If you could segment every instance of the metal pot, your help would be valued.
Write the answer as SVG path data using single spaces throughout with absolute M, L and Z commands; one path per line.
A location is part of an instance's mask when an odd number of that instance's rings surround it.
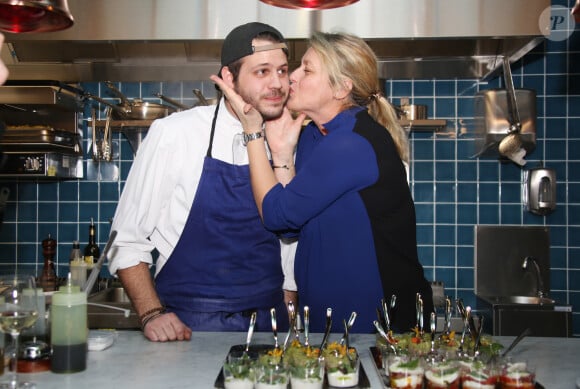
M 406 120 L 422 120 L 427 119 L 427 105 L 421 105 L 409 104 L 407 99 L 401 99 L 401 106 L 395 106 L 399 119 Z
M 155 96 L 168 103 L 176 107 L 177 107 L 178 111 L 185 110 L 198 106 L 205 106 L 212 105 L 216 104 L 217 100 L 216 98 L 207 99 L 202 93 L 199 89 L 193 89 L 193 93 L 194 93 L 198 100 L 197 104 L 191 107 L 189 107 L 175 100 L 165 96 L 160 93 L 156 93 Z
M 117 120 L 151 120 L 167 116 L 177 110 L 173 107 L 161 104 L 145 102 L 140 99 L 134 99 L 131 101 L 126 97 L 110 82 L 106 82 L 106 85 L 120 98 L 121 103 L 117 105 L 109 103 L 109 102 L 101 98 L 88 93 L 84 96 L 107 106 L 113 108 L 112 119 Z

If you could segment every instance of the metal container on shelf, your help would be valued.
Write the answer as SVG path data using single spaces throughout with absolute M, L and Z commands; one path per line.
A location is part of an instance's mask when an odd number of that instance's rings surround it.
M 510 130 L 510 119 L 508 101 L 508 90 L 496 88 L 482 91 L 476 94 L 474 100 L 474 112 L 476 136 L 476 156 L 499 156 L 499 144 L 508 134 Z M 527 156 L 536 148 L 536 94 L 535 90 L 529 89 L 515 89 L 515 95 L 521 123 L 521 129 L 519 133 L 522 148 L 526 150 Z

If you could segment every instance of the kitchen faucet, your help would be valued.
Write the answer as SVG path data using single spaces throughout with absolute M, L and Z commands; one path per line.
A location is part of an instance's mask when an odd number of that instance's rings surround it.
M 529 263 L 532 262 L 534 266 L 533 265 L 533 270 L 536 276 L 537 296 L 541 298 L 545 297 L 545 295 L 543 283 L 540 268 L 536 258 L 530 256 L 526 256 L 522 264 L 522 269 L 526 270 L 530 267 Z

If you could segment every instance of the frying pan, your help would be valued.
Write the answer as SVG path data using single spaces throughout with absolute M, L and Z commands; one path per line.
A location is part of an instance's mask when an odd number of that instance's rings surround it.
M 89 93 L 84 94 L 86 98 L 92 99 L 113 109 L 112 119 L 117 120 L 151 120 L 167 116 L 177 110 L 173 107 L 161 104 L 146 102 L 140 99 L 136 99 L 130 100 L 119 91 L 112 83 L 107 81 L 105 85 L 122 101 L 116 105 Z

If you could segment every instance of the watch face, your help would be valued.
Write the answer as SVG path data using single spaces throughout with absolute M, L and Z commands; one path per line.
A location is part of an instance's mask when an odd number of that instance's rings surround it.
M 249 141 L 261 138 L 263 135 L 263 133 L 261 132 L 256 132 L 258 133 L 253 133 L 249 134 L 245 133 L 243 135 L 244 145 L 248 143 Z

